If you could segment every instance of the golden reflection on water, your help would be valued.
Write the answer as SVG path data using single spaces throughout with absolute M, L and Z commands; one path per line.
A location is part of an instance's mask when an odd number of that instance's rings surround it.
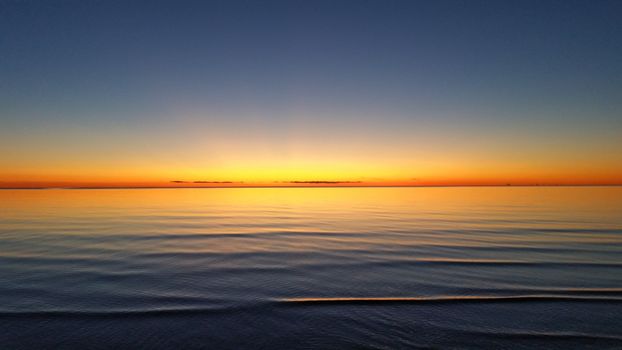
M 4 214 L 11 214 L 43 212 L 66 212 L 76 213 L 105 208 L 185 209 L 214 208 L 284 208 L 303 211 L 309 209 L 331 211 L 346 211 L 363 208 L 407 208 L 414 211 L 442 212 L 446 209 L 495 208 L 528 207 L 561 210 L 597 211 L 608 216 L 622 207 L 622 187 L 443 187 L 421 188 L 388 187 L 384 188 L 222 188 L 200 189 L 98 189 L 0 190 L 0 206 Z
M 296 234 L 295 238 L 264 240 L 256 236 L 234 241 L 212 241 L 209 250 L 226 252 L 268 249 L 302 250 L 335 249 L 345 245 L 406 245 L 437 244 L 445 246 L 480 246 L 506 244 L 545 244 L 554 240 L 565 240 L 579 244 L 592 242 L 618 244 L 621 240 L 615 235 L 597 229 L 621 229 L 622 187 L 450 187 L 444 188 L 287 188 L 141 189 L 55 190 L 0 190 L 0 208 L 4 222 L 0 223 L 5 229 L 15 228 L 57 231 L 66 234 L 104 234 L 130 232 L 134 235 L 175 235 Z M 199 250 L 208 248 L 183 241 L 184 250 Z M 565 230 L 554 235 L 541 234 L 542 230 Z M 321 238 L 302 234 L 331 233 Z M 162 245 L 157 250 L 166 250 L 168 246 Z

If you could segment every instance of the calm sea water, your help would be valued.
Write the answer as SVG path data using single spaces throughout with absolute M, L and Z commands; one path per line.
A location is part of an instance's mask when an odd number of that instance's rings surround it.
M 453 349 L 622 349 L 622 187 L 560 187 L 512 188 L 353 188 L 57 190 L 0 190 L 0 349 L 109 349 L 113 348 L 180 349 L 328 349 L 359 348 L 379 349 L 414 348 Z

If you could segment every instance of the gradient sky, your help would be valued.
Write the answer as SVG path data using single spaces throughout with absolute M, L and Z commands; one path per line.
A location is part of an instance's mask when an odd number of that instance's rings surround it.
M 247 184 L 299 181 L 359 181 L 376 184 L 622 184 L 622 1 L 474 1 L 293 1 L 164 1 L 60 0 L 56 1 L 0 0 L 0 187 L 51 185 L 170 185 L 170 180 L 243 181 Z

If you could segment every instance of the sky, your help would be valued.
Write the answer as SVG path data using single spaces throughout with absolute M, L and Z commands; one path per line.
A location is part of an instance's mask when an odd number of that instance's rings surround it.
M 313 0 L 264 1 L 102 0 L 0 0 L 0 187 L 75 186 L 199 186 L 449 185 L 622 184 L 622 2 L 601 0 L 473 1 Z

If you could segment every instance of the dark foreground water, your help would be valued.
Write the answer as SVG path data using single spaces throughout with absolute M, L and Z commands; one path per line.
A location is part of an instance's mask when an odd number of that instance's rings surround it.
M 371 188 L 261 189 L 52 190 L 0 190 L 0 349 L 260 349 L 394 349 L 398 348 L 467 349 L 622 349 L 622 188 Z

